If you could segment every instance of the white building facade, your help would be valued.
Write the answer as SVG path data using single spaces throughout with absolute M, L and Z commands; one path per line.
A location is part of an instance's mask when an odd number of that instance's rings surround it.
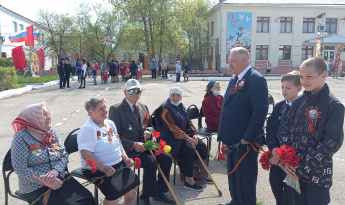
M 208 55 L 205 65 L 205 69 L 220 70 L 226 71 L 229 67 L 227 63 L 227 57 L 231 49 L 235 47 L 242 46 L 250 50 L 251 54 L 251 65 L 261 72 L 265 72 L 268 60 L 272 64 L 272 73 L 284 73 L 293 69 L 297 69 L 303 60 L 316 55 L 318 47 L 320 49 L 322 57 L 326 60 L 335 59 L 338 51 L 339 47 L 345 44 L 345 0 L 269 0 L 264 1 L 254 0 L 229 0 L 222 1 L 212 8 L 207 21 L 208 29 L 207 35 L 211 46 L 208 51 Z M 315 40 L 317 38 L 321 39 L 321 46 L 317 47 Z M 345 60 L 345 53 L 341 53 L 341 59 Z

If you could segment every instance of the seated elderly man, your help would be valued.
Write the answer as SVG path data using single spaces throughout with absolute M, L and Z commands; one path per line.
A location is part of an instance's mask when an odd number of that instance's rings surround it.
M 144 170 L 143 177 L 143 189 L 140 202 L 142 204 L 150 204 L 149 197 L 155 197 L 152 199 L 161 201 L 168 204 L 174 203 L 174 200 L 168 192 L 168 188 L 160 174 L 158 176 L 158 180 L 156 179 L 157 163 L 158 162 L 166 178 L 169 179 L 172 160 L 171 156 L 165 153 L 158 156 L 156 161 L 144 147 L 142 144 L 152 136 L 153 129 L 149 117 L 149 111 L 146 105 L 138 102 L 142 92 L 141 87 L 138 81 L 134 79 L 131 79 L 126 82 L 124 92 L 125 97 L 122 102 L 111 106 L 109 112 L 109 119 L 115 122 L 120 139 L 125 150 L 129 157 L 133 158 L 137 157 L 141 159 L 141 166 Z

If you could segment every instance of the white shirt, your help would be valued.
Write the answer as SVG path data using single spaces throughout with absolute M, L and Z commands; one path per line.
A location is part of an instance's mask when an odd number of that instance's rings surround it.
M 134 113 L 134 111 L 133 104 L 126 98 L 125 98 L 127 102 L 133 113 Z M 136 104 L 135 104 L 138 109 L 139 109 L 138 104 L 137 102 Z M 126 91 L 127 93 L 127 90 Z
M 102 163 L 107 166 L 112 166 L 122 161 L 121 146 L 120 138 L 119 138 L 116 127 L 113 121 L 105 119 L 104 123 L 106 126 L 106 131 L 102 130 L 99 126 L 94 123 L 90 117 L 81 127 L 78 133 L 77 138 L 78 148 L 82 167 L 86 167 L 86 160 L 83 159 L 80 153 L 81 150 L 86 150 L 92 152 L 97 159 Z M 114 132 L 109 132 L 111 128 Z M 101 136 L 96 136 L 99 132 Z
M 87 67 L 85 63 L 83 66 L 82 64 L 82 71 L 84 72 L 82 72 L 85 78 L 86 74 L 86 71 Z
M 286 104 L 290 104 L 289 105 L 291 109 L 292 103 L 293 102 L 288 102 L 288 100 L 286 100 Z
M 250 65 L 245 69 L 238 75 L 238 79 L 236 83 L 243 78 L 246 73 L 251 67 Z

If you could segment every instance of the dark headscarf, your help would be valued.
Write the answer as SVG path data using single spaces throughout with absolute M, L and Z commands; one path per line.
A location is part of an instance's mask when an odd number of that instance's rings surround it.
M 209 81 L 209 82 L 206 87 L 206 93 L 204 97 L 204 98 L 208 95 L 212 93 L 211 89 L 214 85 L 218 83 L 218 81 L 213 80 Z

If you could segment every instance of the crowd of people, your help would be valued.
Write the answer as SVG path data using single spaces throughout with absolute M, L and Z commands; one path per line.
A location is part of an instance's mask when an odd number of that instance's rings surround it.
M 105 196 L 104 205 L 116 204 L 118 198 L 124 196 L 125 204 L 132 204 L 139 184 L 138 176 L 130 169 L 119 168 L 132 166 L 134 158 L 140 158 L 143 171 L 143 187 L 139 204 L 150 204 L 150 198 L 168 204 L 173 204 L 174 200 L 168 191 L 168 185 L 162 178 L 169 180 L 172 161 L 176 160 L 180 168 L 180 175 L 185 189 L 200 192 L 205 189 L 200 183 L 213 183 L 207 174 L 196 176 L 194 170 L 196 162 L 206 162 L 208 151 L 205 144 L 199 140 L 197 130 L 193 124 L 182 101 L 183 97 L 183 89 L 177 86 L 170 87 L 168 97 L 151 115 L 147 106 L 139 102 L 143 89 L 137 79 L 128 79 L 123 90 L 124 97 L 121 102 L 111 105 L 108 112 L 104 99 L 92 98 L 85 102 L 85 109 L 90 118 L 80 127 L 77 138 L 81 167 L 85 169 L 88 159 L 92 159 L 97 167 L 97 173 L 87 170 L 82 173 L 89 179 L 106 175 L 99 188 Z M 269 180 L 277 205 L 289 204 L 300 205 L 329 204 L 333 170 L 332 155 L 340 149 L 343 139 L 344 106 L 330 91 L 325 81 L 327 76 L 327 64 L 322 58 L 312 57 L 303 62 L 300 67 L 300 72 L 296 71 L 285 74 L 281 81 L 282 94 L 286 100 L 277 103 L 267 121 L 265 142 L 272 153 Z M 202 102 L 202 107 L 207 128 L 218 132 L 217 139 L 223 143 L 226 148 L 237 147 L 227 152 L 228 182 L 231 200 L 220 205 L 256 205 L 256 187 L 258 172 L 258 151 L 260 147 L 257 142 L 262 142 L 262 134 L 268 111 L 268 90 L 265 78 L 249 65 L 250 54 L 246 48 L 232 48 L 229 57 L 229 65 L 233 75 L 223 97 L 220 93 L 221 85 L 218 81 L 210 81 L 206 87 L 206 93 Z M 48 204 L 94 204 L 91 193 L 75 180 L 63 181 L 68 175 L 65 171 L 68 161 L 68 156 L 58 134 L 51 127 L 51 117 L 48 107 L 43 103 L 27 106 L 12 123 L 15 133 L 11 148 L 13 166 L 19 178 L 19 193 L 31 203 L 49 188 L 53 189 Z M 285 171 L 277 166 L 280 159 L 276 151 L 282 145 L 293 147 L 301 159 L 301 166 L 285 165 Z M 154 158 L 143 144 L 151 138 L 155 130 L 161 132 L 156 141 L 164 140 L 172 148 L 170 153 L 163 153 Z M 299 181 L 301 194 L 282 182 L 286 176 Z M 87 61 L 83 58 L 81 67 L 85 82 Z M 138 65 L 133 61 L 127 68 L 137 71 Z M 121 67 L 126 67 L 123 62 L 119 65 L 115 60 L 113 68 L 119 67 L 121 76 Z M 41 178 L 45 183 L 38 181 L 32 174 Z M 298 96 L 303 86 L 305 90 L 302 95 Z M 177 62 L 176 69 L 182 70 Z M 157 175 L 158 164 L 161 170 Z

